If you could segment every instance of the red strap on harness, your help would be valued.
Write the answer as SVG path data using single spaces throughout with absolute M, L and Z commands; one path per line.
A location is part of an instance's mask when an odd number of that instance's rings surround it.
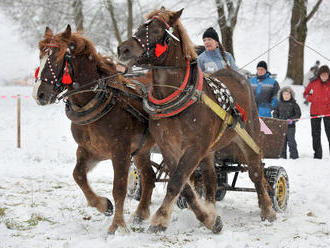
M 195 102 L 195 101 L 191 99 L 182 107 L 170 113 L 163 114 L 159 114 L 153 115 L 156 117 L 168 117 L 173 116 L 181 112 L 187 108 Z M 202 90 L 203 84 L 203 74 L 200 68 L 198 68 L 199 78 L 198 83 L 196 89 L 197 90 Z
M 186 74 L 184 80 L 179 89 L 172 93 L 172 94 L 165 98 L 160 100 L 153 98 L 151 92 L 152 88 L 151 86 L 149 92 L 148 97 L 149 99 L 152 103 L 160 105 L 160 104 L 164 104 L 171 101 L 172 100 L 184 90 L 188 82 L 189 77 L 190 73 L 190 62 L 191 61 L 187 60 L 187 65 Z

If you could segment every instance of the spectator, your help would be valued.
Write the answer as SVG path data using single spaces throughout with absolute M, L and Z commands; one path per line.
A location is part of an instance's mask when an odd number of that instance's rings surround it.
M 259 116 L 266 117 L 272 117 L 271 112 L 277 105 L 277 94 L 280 88 L 278 83 L 275 79 L 270 77 L 270 73 L 268 72 L 267 63 L 264 61 L 260 61 L 257 65 L 257 75 L 249 79 L 251 84 L 254 91 L 255 98 L 258 109 Z
M 309 82 L 314 81 L 316 78 L 317 80 L 317 75 L 316 71 L 318 71 L 318 66 L 314 65 L 315 66 L 311 67 L 309 71 L 305 74 L 304 75 L 303 84 L 304 88 L 306 88 Z M 305 98 L 304 104 L 307 105 L 308 105 L 308 102 Z
M 202 71 L 208 73 L 213 73 L 219 70 L 227 67 L 229 64 L 231 68 L 237 71 L 238 69 L 236 65 L 233 57 L 230 53 L 225 51 L 222 45 L 219 40 L 217 32 L 211 27 L 204 32 L 203 37 L 203 42 L 205 47 L 205 51 L 201 53 L 198 57 L 198 64 Z
M 282 152 L 281 157 L 287 159 L 287 146 L 289 147 L 290 157 L 292 159 L 297 159 L 299 156 L 297 148 L 297 144 L 295 138 L 295 124 L 296 120 L 294 119 L 299 119 L 301 116 L 301 111 L 299 105 L 296 103 L 294 91 L 289 87 L 285 87 L 280 90 L 279 95 L 279 99 L 278 104 L 275 108 L 273 113 L 273 117 L 279 119 L 288 120 L 288 127 L 284 143 Z
M 318 78 L 308 84 L 304 92 L 304 96 L 308 102 L 311 102 L 310 113 L 311 117 L 311 123 L 314 157 L 316 159 L 322 159 L 321 133 L 321 120 L 323 119 L 325 130 L 327 137 L 329 145 L 329 151 L 330 149 L 330 88 L 330 81 L 329 77 L 330 71 L 328 65 L 324 65 L 319 68 L 318 74 Z M 327 115 L 323 117 L 322 115 Z

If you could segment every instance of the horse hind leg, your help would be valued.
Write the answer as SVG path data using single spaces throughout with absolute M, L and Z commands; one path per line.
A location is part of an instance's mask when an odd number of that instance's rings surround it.
M 214 164 L 214 152 L 213 152 L 208 155 L 201 161 L 199 166 L 200 166 L 202 177 L 203 183 L 203 187 L 205 190 L 205 199 L 206 201 L 215 205 L 216 201 L 215 197 L 216 195 L 217 182 Z
M 76 157 L 77 161 L 73 174 L 74 179 L 83 192 L 87 201 L 89 206 L 97 208 L 98 211 L 105 214 L 105 215 L 109 216 L 113 214 L 113 206 L 110 200 L 104 197 L 99 196 L 95 194 L 89 185 L 87 177 L 87 173 L 96 165 L 98 161 L 94 160 L 90 154 L 86 150 L 79 146 L 77 150 Z
M 261 212 L 260 216 L 263 221 L 267 219 L 270 223 L 276 219 L 276 213 L 272 207 L 272 203 L 267 190 L 268 183 L 265 178 L 262 165 L 260 156 L 256 154 L 255 154 L 253 159 L 248 161 L 248 170 L 250 179 L 252 180 L 255 185 L 255 187 L 258 197 L 258 204 L 261 210 Z
M 198 165 L 198 162 L 201 156 L 201 153 L 198 146 L 193 146 L 186 149 L 186 151 L 180 160 L 176 169 L 172 172 L 168 183 L 166 195 L 160 207 L 153 216 L 151 224 L 149 230 L 153 232 L 164 231 L 168 226 L 173 205 L 182 189 L 182 195 L 186 198 L 188 203 L 192 209 L 196 216 L 205 226 L 211 230 L 216 233 L 220 232 L 222 228 L 221 218 L 215 214 L 215 208 L 214 204 L 210 204 L 213 206 L 207 206 L 202 204 L 200 199 L 197 197 L 195 192 L 187 182 L 190 176 Z
M 151 166 L 150 158 L 150 154 L 149 152 L 145 154 L 139 154 L 134 157 L 134 160 L 135 164 L 139 170 L 141 176 L 142 192 L 141 198 L 139 202 L 139 204 L 134 214 L 134 218 L 133 222 L 138 224 L 147 219 L 150 217 L 150 210 L 151 198 L 153 189 L 155 186 L 155 174 Z

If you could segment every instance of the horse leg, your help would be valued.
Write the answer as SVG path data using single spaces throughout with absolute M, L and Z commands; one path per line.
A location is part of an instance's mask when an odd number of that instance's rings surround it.
M 154 215 L 149 230 L 153 232 L 165 231 L 168 225 L 170 218 L 171 212 L 173 208 L 173 204 L 184 186 L 183 194 L 196 216 L 205 226 L 215 232 L 219 232 L 222 227 L 221 218 L 216 217 L 214 204 L 211 206 L 202 206 L 200 199 L 196 195 L 196 194 L 189 184 L 186 184 L 190 176 L 198 165 L 199 161 L 202 156 L 199 146 L 192 146 L 187 148 L 184 154 L 179 161 L 177 168 L 173 171 L 171 171 L 171 175 L 168 183 L 166 195 L 161 205 Z
M 78 147 L 76 154 L 77 161 L 73 174 L 74 179 L 83 192 L 87 201 L 89 206 L 97 208 L 98 211 L 108 216 L 112 215 L 113 211 L 113 207 L 111 201 L 105 197 L 101 197 L 95 194 L 91 188 L 88 183 L 87 174 L 97 163 L 99 161 L 95 161 L 92 157 L 91 154 L 87 152 L 84 148 Z
M 140 201 L 138 206 L 134 214 L 134 218 L 133 222 L 138 223 L 140 223 L 150 217 L 150 209 L 149 209 L 151 202 L 151 198 L 153 189 L 155 186 L 155 174 L 151 166 L 150 159 L 150 152 L 149 152 L 145 154 L 139 154 L 134 157 L 134 162 L 137 167 L 138 168 L 141 175 L 142 193 Z
M 215 206 L 216 200 L 215 194 L 216 196 L 217 181 L 216 177 L 214 163 L 215 165 L 214 158 L 214 152 L 213 152 L 208 155 L 200 162 L 200 166 L 202 174 L 203 183 L 205 191 L 205 197 L 206 201 L 207 201 L 214 204 Z
M 118 145 L 116 150 L 113 155 L 112 162 L 114 170 L 113 194 L 115 205 L 115 212 L 112 224 L 111 225 L 108 230 L 108 234 L 114 234 L 119 227 L 121 227 L 128 232 L 125 222 L 123 213 L 124 207 L 124 203 L 127 191 L 127 187 L 128 175 L 130 163 L 130 154 L 126 151 L 129 151 L 128 147 L 124 146 L 120 146 Z
M 255 187 L 258 197 L 258 203 L 261 210 L 261 212 L 260 216 L 262 220 L 263 221 L 267 219 L 270 223 L 276 219 L 276 213 L 272 207 L 272 203 L 268 193 L 267 191 L 267 187 L 268 183 L 265 178 L 263 168 L 260 157 L 259 155 L 254 155 L 254 159 L 252 160 L 248 160 L 248 166 L 249 176 L 255 185 Z

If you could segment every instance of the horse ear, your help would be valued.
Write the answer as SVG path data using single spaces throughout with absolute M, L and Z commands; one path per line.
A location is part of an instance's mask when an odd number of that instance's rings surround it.
M 170 20 L 169 23 L 171 27 L 180 17 L 184 9 L 183 7 L 182 9 L 174 13 L 174 15 L 170 17 Z
M 160 10 L 163 11 L 165 11 L 166 10 L 164 6 L 161 6 Z
M 44 35 L 45 39 L 47 36 L 53 36 L 53 33 L 51 29 L 47 26 L 46 27 Z
M 62 33 L 62 38 L 67 39 L 69 40 L 71 37 L 71 27 L 68 23 L 66 30 Z

